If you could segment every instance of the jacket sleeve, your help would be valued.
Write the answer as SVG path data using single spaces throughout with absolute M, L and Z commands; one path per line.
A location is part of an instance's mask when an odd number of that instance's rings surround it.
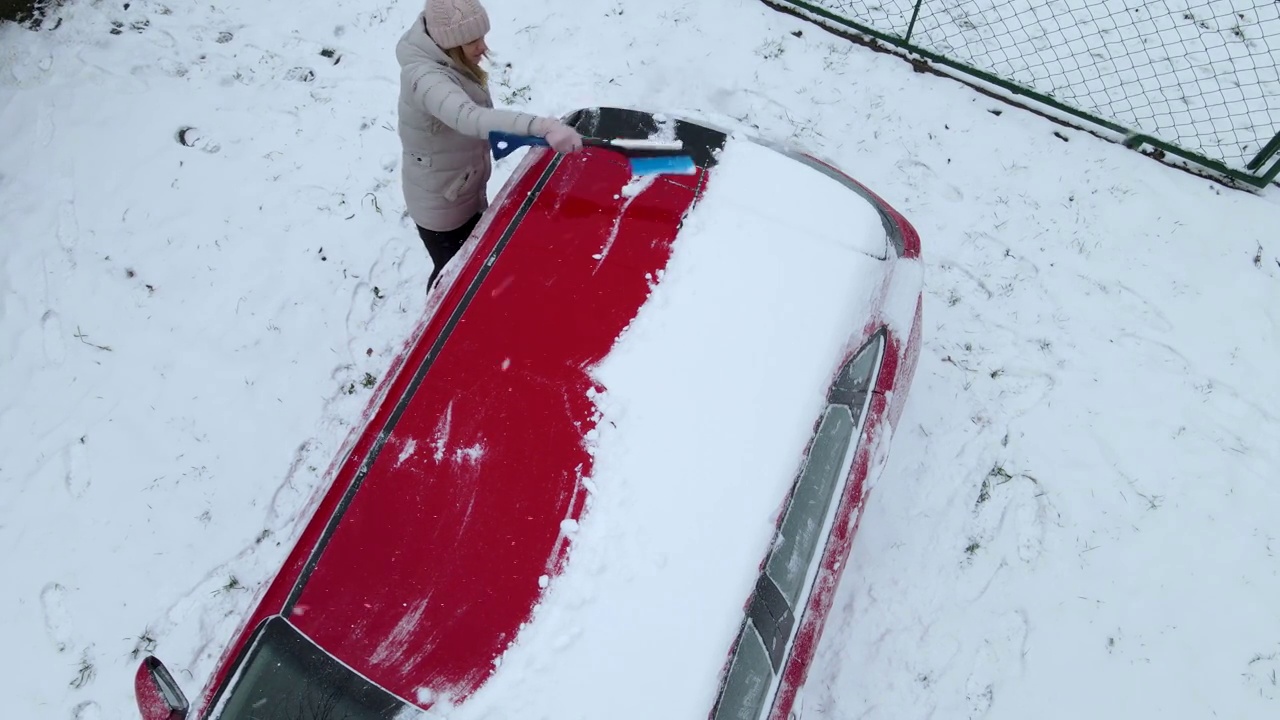
M 469 136 L 486 139 L 491 131 L 495 131 L 523 135 L 532 135 L 535 122 L 540 118 L 536 115 L 513 111 L 488 108 L 474 102 L 461 87 L 443 72 L 428 70 L 417 77 L 412 86 L 412 96 L 422 109 L 456 131 Z

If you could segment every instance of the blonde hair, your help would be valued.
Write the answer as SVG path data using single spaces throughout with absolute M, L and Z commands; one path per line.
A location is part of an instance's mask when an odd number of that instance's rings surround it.
M 488 75 L 479 64 L 470 61 L 466 56 L 461 47 L 456 47 L 447 50 L 446 53 L 450 58 L 469 72 L 480 85 L 482 87 L 487 87 L 488 79 Z

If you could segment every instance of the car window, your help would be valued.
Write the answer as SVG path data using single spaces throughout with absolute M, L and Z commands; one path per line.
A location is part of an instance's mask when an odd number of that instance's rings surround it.
M 878 332 L 838 373 L 828 392 L 826 405 L 786 509 L 774 543 L 754 589 L 732 661 L 715 710 L 714 719 L 759 720 L 774 682 L 786 659 L 797 620 L 796 610 L 803 603 L 809 571 L 825 540 L 824 529 L 839 486 L 849 472 L 862 418 L 868 406 L 884 346 L 884 332 Z
M 281 617 L 276 616 L 266 621 L 239 668 L 223 704 L 212 716 L 221 720 L 294 720 L 316 718 L 341 718 L 345 720 L 396 720 L 409 706 L 359 675 L 315 645 Z
M 748 610 L 748 615 L 760 636 L 774 671 L 778 672 L 785 657 L 788 641 L 795 623 L 795 617 L 791 604 L 768 573 L 761 573 Z
M 743 626 L 735 655 L 727 676 L 714 716 L 714 720 L 758 720 L 773 682 L 773 673 L 767 653 L 762 641 L 752 622 L 748 620 Z
M 881 346 L 883 342 L 883 335 L 877 334 L 865 349 L 843 367 L 827 396 L 828 403 L 843 405 L 850 410 L 855 424 L 859 422 L 875 378 L 874 369 L 879 360 Z
M 801 602 L 810 568 L 824 539 L 824 528 L 837 488 L 848 473 L 857 433 L 875 381 L 884 343 L 883 333 L 876 333 L 853 358 L 843 365 L 827 394 L 828 402 L 809 450 L 766 566 L 766 571 L 793 609 Z
M 795 606 L 801 598 L 811 561 L 821 541 L 825 522 L 835 489 L 845 472 L 846 459 L 856 425 L 848 406 L 832 404 L 826 409 L 780 529 L 778 540 L 767 564 L 767 572 L 791 606 Z

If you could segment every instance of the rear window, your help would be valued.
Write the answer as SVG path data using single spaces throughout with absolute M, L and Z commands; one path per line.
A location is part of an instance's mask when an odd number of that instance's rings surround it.
M 235 674 L 224 701 L 210 716 L 217 720 L 310 720 L 314 719 L 369 720 L 394 720 L 411 717 L 412 708 L 341 663 L 313 643 L 282 618 L 276 615 L 265 622 Z

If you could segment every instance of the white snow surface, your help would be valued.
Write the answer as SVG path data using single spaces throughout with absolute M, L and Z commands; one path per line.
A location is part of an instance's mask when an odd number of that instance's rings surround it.
M 1280 513 L 1280 351 L 1280 211 L 1274 186 L 1258 195 L 1226 189 L 830 35 L 812 25 L 745 0 L 614 0 L 573 4 L 489 0 L 497 101 L 547 115 L 604 103 L 701 116 L 810 149 L 865 182 L 910 218 L 921 233 L 926 294 L 923 356 L 882 481 L 871 496 L 804 698 L 804 718 L 1273 718 L 1280 712 L 1280 581 L 1275 519 Z M 131 676 L 141 655 L 155 651 L 193 698 L 296 536 L 394 358 L 420 323 L 430 263 L 403 211 L 394 125 L 398 75 L 392 48 L 420 2 L 110 2 L 70 1 L 54 31 L 0 27 L 0 632 L 0 718 L 136 719 Z M 729 287 L 689 287 L 673 267 L 601 376 L 622 380 L 602 401 L 642 432 L 647 421 L 627 347 L 650 335 L 664 298 L 694 293 L 710 307 Z M 606 535 L 638 580 L 656 556 L 621 528 L 591 527 L 589 515 L 577 532 Z M 548 638 L 590 579 L 551 578 L 542 614 Z M 704 662 L 674 650 L 626 655 L 644 639 L 610 626 L 620 662 Z M 490 717 L 523 717 L 524 703 L 493 686 Z M 760 273 L 723 282 L 774 283 L 745 246 L 729 265 Z M 633 694 L 684 703 L 705 688 L 635 688 Z M 750 330 L 717 335 L 727 357 L 751 344 Z M 568 659 L 600 617 L 587 614 L 561 653 Z M 760 323 L 779 323 L 784 303 L 752 302 Z M 599 457 L 621 474 L 641 471 L 620 452 Z M 580 683 L 553 710 L 570 718 Z M 494 191 L 520 159 L 498 163 Z M 776 358 L 779 377 L 806 373 Z M 727 619 L 713 618 L 699 632 L 722 632 Z

